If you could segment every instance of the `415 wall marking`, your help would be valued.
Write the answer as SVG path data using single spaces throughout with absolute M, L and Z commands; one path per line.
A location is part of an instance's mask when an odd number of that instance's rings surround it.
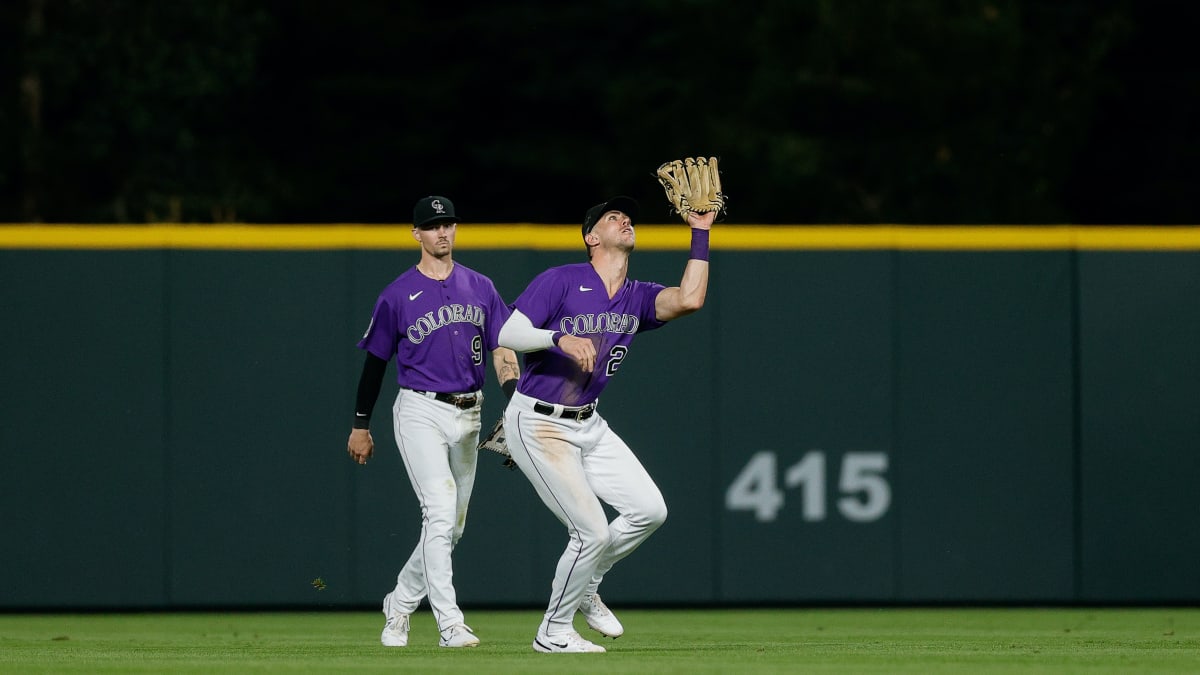
M 828 464 L 837 457 L 820 450 L 812 450 L 784 470 L 780 488 L 777 453 L 771 450 L 762 450 L 754 453 L 729 486 L 725 495 L 725 507 L 731 511 L 750 511 L 759 522 L 773 522 L 786 503 L 785 490 L 799 489 L 801 515 L 805 521 L 813 522 L 826 520 L 830 505 Z M 847 452 L 842 455 L 835 485 L 836 499 L 832 504 L 840 516 L 853 523 L 868 523 L 883 517 L 891 505 L 891 488 L 887 479 L 888 455 L 883 452 Z

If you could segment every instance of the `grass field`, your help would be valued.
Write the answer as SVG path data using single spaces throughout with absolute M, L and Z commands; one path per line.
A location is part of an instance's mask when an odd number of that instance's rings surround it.
M 386 672 L 495 674 L 500 673 L 776 673 L 788 672 L 903 673 L 1149 673 L 1200 673 L 1200 608 L 1070 609 L 864 609 L 626 610 L 615 608 L 627 629 L 624 638 L 604 641 L 576 619 L 583 635 L 608 647 L 608 654 L 546 655 L 533 652 L 529 645 L 541 616 L 537 611 L 469 611 L 467 619 L 483 642 L 477 649 L 439 649 L 432 615 L 424 609 L 413 617 L 410 647 L 385 649 L 377 642 L 383 616 L 377 612 L 49 614 L 0 614 L 0 673 L 111 673 Z

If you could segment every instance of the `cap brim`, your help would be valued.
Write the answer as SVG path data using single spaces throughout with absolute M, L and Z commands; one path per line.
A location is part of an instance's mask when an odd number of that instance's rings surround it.
M 637 202 L 632 198 L 625 196 L 617 196 L 590 208 L 585 215 L 581 231 L 585 238 L 599 221 L 604 214 L 611 211 L 619 211 L 625 213 L 632 221 L 636 222 L 640 210 Z
M 418 224 L 414 224 L 414 227 L 418 229 L 425 229 L 432 228 L 443 223 L 457 222 L 457 218 L 449 216 L 439 216 L 434 218 L 428 219 Z

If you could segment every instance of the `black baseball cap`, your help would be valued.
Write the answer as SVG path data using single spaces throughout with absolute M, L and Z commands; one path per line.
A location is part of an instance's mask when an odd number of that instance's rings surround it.
M 636 222 L 639 214 L 639 206 L 635 200 L 626 196 L 616 196 L 604 202 L 589 208 L 585 215 L 582 227 L 582 236 L 586 237 L 605 213 L 614 210 L 620 211 L 628 215 L 631 220 Z
M 457 222 L 453 203 L 448 198 L 441 196 L 428 196 L 419 200 L 414 207 L 413 214 L 413 224 L 415 228 L 425 229 L 434 227 L 440 223 Z

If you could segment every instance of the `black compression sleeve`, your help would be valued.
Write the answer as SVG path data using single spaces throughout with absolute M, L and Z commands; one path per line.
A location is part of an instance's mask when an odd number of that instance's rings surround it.
M 369 428 L 369 421 L 380 392 L 388 362 L 368 353 L 364 363 L 358 386 L 353 424 L 353 428 L 360 429 Z

